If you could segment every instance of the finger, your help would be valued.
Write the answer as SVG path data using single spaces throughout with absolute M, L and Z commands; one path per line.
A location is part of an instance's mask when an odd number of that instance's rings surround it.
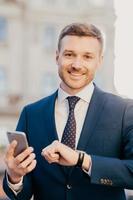
M 32 153 L 34 149 L 32 147 L 28 147 L 28 148 L 18 155 L 15 159 L 15 161 L 17 165 L 23 161 Z
M 49 163 L 50 161 L 50 159 L 48 153 L 45 151 L 44 150 L 41 154 Z
M 61 156 L 57 153 L 51 153 L 48 155 L 52 158 L 50 159 L 59 159 L 59 156 Z
M 31 172 L 36 166 L 37 162 L 36 160 L 33 160 L 31 164 L 27 167 L 27 173 Z
M 59 154 L 55 153 L 54 154 L 47 152 L 49 151 L 44 151 L 43 153 L 42 151 L 42 155 L 49 163 L 58 162 L 59 160 L 59 156 L 60 158 Z
M 32 162 L 35 158 L 35 154 L 33 153 L 32 153 L 28 156 L 30 157 L 28 157 L 22 162 L 18 165 L 18 168 L 23 168 L 24 169 L 25 168 L 32 163 Z
M 50 152 L 48 148 L 44 148 L 46 149 L 43 149 L 41 155 L 42 153 L 42 157 L 43 155 L 46 159 L 50 159 Z
M 55 150 L 55 149 L 54 145 L 49 145 L 51 146 L 48 146 L 42 150 L 42 153 L 52 155 L 53 153 L 53 155 L 57 153 Z
M 51 163 L 56 163 L 54 162 L 58 163 L 60 158 L 60 156 L 57 152 L 56 154 L 50 154 Z
M 14 152 L 17 145 L 17 141 L 15 140 L 14 139 L 11 143 L 10 145 L 9 143 L 9 145 L 6 152 L 6 158 L 9 159 L 13 158 L 14 156 Z
M 59 158 L 52 158 L 51 160 L 50 158 L 50 163 L 58 163 L 59 162 Z

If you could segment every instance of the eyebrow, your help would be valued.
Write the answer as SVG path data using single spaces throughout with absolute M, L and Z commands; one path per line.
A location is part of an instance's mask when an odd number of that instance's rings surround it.
M 72 52 L 73 53 L 75 51 L 71 50 L 64 50 L 64 52 Z
M 75 51 L 71 50 L 64 50 L 64 53 L 68 52 L 71 53 L 75 53 Z M 83 52 L 84 54 L 93 55 L 93 52 Z

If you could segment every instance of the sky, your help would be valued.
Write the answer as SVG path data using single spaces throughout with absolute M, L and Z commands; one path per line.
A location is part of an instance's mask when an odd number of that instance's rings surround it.
M 116 30 L 115 35 L 115 74 L 114 81 L 117 92 L 121 95 L 125 96 L 129 98 L 133 98 L 133 0 L 115 0 L 116 17 L 117 17 L 115 25 Z

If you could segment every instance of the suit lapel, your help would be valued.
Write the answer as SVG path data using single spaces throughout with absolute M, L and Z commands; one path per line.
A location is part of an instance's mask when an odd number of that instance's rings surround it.
M 106 97 L 105 93 L 95 86 L 95 87 L 90 103 L 87 113 L 82 130 L 79 141 L 77 147 L 78 150 L 82 150 L 85 151 L 87 145 L 88 145 L 90 137 L 91 137 L 93 133 L 94 135 L 94 131 L 96 127 L 97 123 L 103 109 L 103 107 L 106 99 L 105 95 Z M 72 168 L 69 171 L 69 177 L 70 177 L 72 173 L 75 168 L 74 167 L 70 167 Z
M 99 88 L 95 86 L 95 87 L 90 103 L 87 113 L 82 130 L 78 144 L 77 149 L 84 150 L 91 134 L 93 134 L 98 120 L 103 109 L 104 104 L 106 99 L 105 96 L 106 96 L 104 92 L 99 89 Z M 50 143 L 55 140 L 58 140 L 58 136 L 55 123 L 55 102 L 57 97 L 58 91 L 57 91 L 47 99 L 47 111 L 48 109 L 47 115 L 45 120 L 48 133 L 48 138 Z
M 45 119 L 46 122 L 45 125 L 47 128 L 48 138 L 50 145 L 54 140 L 58 140 L 58 135 L 56 130 L 55 119 L 55 103 L 57 96 L 58 92 L 56 91 L 54 94 L 49 97 L 48 96 L 47 103 L 47 115 Z
M 97 122 L 103 109 L 104 104 L 106 99 L 105 97 L 105 93 L 99 89 L 95 86 L 95 87 L 90 103 L 85 120 L 81 134 L 77 148 L 77 149 L 81 150 L 85 150 L 86 146 L 88 143 L 89 139 L 94 132 L 94 130 L 96 127 Z
M 58 137 L 58 136 L 55 123 L 55 104 L 58 93 L 58 92 L 57 90 L 54 94 L 48 97 L 47 98 L 45 101 L 46 105 L 45 105 L 47 109 L 47 114 L 45 115 L 45 122 L 44 126 L 45 126 L 44 130 L 47 132 L 48 144 L 49 145 L 55 140 L 59 140 Z M 64 167 L 60 165 L 57 166 L 61 169 L 61 170 L 66 177 L 66 173 L 69 173 L 65 171 L 65 167 Z M 43 118 L 44 116 L 42 116 L 42 120 Z
M 88 143 L 89 139 L 94 132 L 97 122 L 103 109 L 104 104 L 106 99 L 105 97 L 105 93 L 103 92 L 95 86 L 95 87 L 90 103 L 85 120 L 82 130 L 77 149 L 81 150 L 85 150 L 86 146 Z M 54 112 L 55 114 L 55 103 L 57 96 L 58 92 L 57 91 L 47 99 L 47 108 L 48 112 L 47 117 L 47 125 L 46 123 L 48 134 L 48 138 L 50 145 L 54 140 L 58 140 L 58 135 L 56 130 L 55 121 L 55 117 Z M 74 168 L 68 169 L 66 167 L 60 166 L 60 167 L 64 173 L 70 176 L 73 169 Z

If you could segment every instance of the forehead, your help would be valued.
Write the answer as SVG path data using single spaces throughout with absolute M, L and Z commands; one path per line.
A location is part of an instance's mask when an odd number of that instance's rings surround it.
M 99 41 L 95 38 L 87 36 L 70 36 L 68 35 L 64 37 L 61 41 L 61 49 L 59 50 L 63 51 L 67 50 L 76 51 L 91 52 L 96 52 L 100 50 L 101 48 Z

